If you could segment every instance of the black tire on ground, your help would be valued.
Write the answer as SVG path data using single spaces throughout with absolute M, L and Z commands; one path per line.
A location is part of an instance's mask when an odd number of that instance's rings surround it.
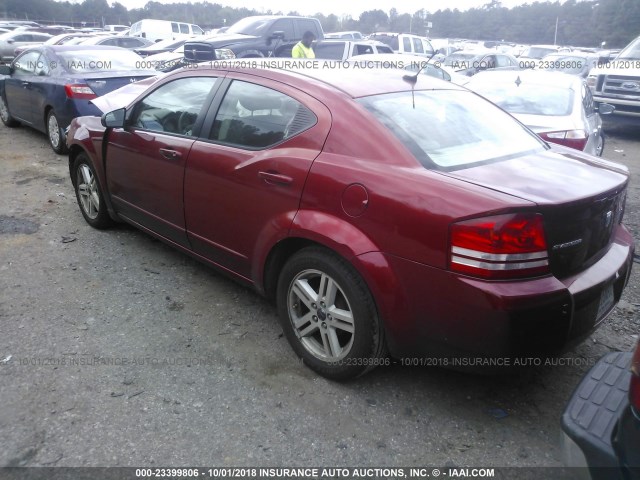
M 384 330 L 370 291 L 358 272 L 345 260 L 329 250 L 319 247 L 309 247 L 299 251 L 288 260 L 280 273 L 277 291 L 277 300 L 279 319 L 287 339 L 296 353 L 306 365 L 324 377 L 335 380 L 345 380 L 356 377 L 385 362 L 385 349 Z
M 603 132 L 601 130 L 598 141 L 599 142 L 597 146 L 596 147 L 596 155 L 600 157 L 602 156 L 604 150 L 605 142 L 605 136 Z
M 59 123 L 57 116 L 53 110 L 49 110 L 46 120 L 46 130 L 48 139 L 51 146 L 55 153 L 62 154 L 68 152 L 64 132 Z
M 5 126 L 12 128 L 20 125 L 20 122 L 14 119 L 9 112 L 8 107 L 3 95 L 0 95 L 0 118 Z

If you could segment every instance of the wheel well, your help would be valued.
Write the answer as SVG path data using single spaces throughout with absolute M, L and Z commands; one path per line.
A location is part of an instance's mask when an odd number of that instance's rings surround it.
M 297 252 L 306 247 L 311 246 L 322 246 L 322 245 L 309 240 L 298 238 L 288 238 L 278 243 L 270 252 L 265 263 L 265 267 L 263 276 L 264 284 L 264 293 L 269 300 L 275 300 L 277 291 L 277 287 L 279 275 L 283 267 L 289 258 Z
M 49 113 L 53 108 L 53 107 L 49 105 L 45 107 L 44 111 L 44 115 L 43 122 L 45 126 L 45 130 L 47 127 L 47 118 Z
M 69 149 L 69 172 L 71 180 L 75 187 L 75 179 L 73 173 L 73 165 L 76 159 L 79 154 L 85 152 L 80 146 L 76 145 L 72 145 Z

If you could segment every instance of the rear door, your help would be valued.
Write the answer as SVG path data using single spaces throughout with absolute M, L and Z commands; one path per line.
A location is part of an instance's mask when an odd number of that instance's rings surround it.
M 188 156 L 219 80 L 212 76 L 186 76 L 160 85 L 145 97 L 137 102 L 127 115 L 127 127 L 123 129 L 113 129 L 108 135 L 108 145 L 106 155 L 106 170 L 108 187 L 116 209 L 124 216 L 142 226 L 184 247 L 188 247 L 185 229 L 183 198 L 184 171 Z
M 203 129 L 202 136 L 193 147 L 188 161 L 185 178 L 185 212 L 188 237 L 195 251 L 216 263 L 246 278 L 251 278 L 251 268 L 260 252 L 280 239 L 284 238 L 297 211 L 307 175 L 314 160 L 321 151 L 331 124 L 329 111 L 323 104 L 295 88 L 265 79 L 257 81 L 250 75 L 234 74 L 225 89 L 223 97 L 212 110 Z

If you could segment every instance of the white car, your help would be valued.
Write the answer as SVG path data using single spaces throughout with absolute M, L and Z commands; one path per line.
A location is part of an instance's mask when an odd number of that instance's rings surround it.
M 426 58 L 422 56 L 403 54 L 369 54 L 367 55 L 360 55 L 351 59 L 352 62 L 356 62 L 367 68 L 400 68 L 412 72 L 430 76 L 461 85 L 469 81 L 469 77 L 459 74 L 438 62 Z
M 11 61 L 15 56 L 15 50 L 19 47 L 29 47 L 42 44 L 51 37 L 51 35 L 44 33 L 24 31 L 12 31 L 0 35 L 0 60 L 5 61 Z
M 578 76 L 556 72 L 530 70 L 520 71 L 494 71 L 482 72 L 472 77 L 465 86 L 488 99 L 510 113 L 546 141 L 566 146 L 597 156 L 602 156 L 605 141 L 600 114 L 613 113 L 614 107 L 603 103 L 597 109 L 590 90 L 584 79 Z

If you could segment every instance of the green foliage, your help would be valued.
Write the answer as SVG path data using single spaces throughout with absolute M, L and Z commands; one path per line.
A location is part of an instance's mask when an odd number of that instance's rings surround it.
M 420 10 L 412 14 L 399 14 L 395 7 L 387 13 L 381 10 L 370 10 L 362 13 L 358 19 L 318 13 L 314 16 L 320 20 L 325 31 L 358 30 L 366 34 L 376 31 L 410 32 L 438 38 L 463 38 L 483 40 L 502 40 L 520 43 L 553 43 L 555 37 L 558 44 L 580 46 L 598 46 L 604 41 L 609 48 L 623 47 L 640 33 L 640 0 L 577 0 L 534 2 L 510 9 L 504 8 L 499 0 L 488 0 L 483 6 L 465 11 L 446 9 L 430 13 Z M 123 3 L 114 2 L 110 7 L 107 0 L 84 0 L 80 3 L 49 0 L 0 0 L 0 15 L 9 18 L 34 20 L 49 23 L 65 23 L 79 26 L 83 21 L 88 25 L 129 24 L 144 18 L 167 19 L 195 23 L 205 28 L 229 26 L 245 16 L 263 14 L 246 8 L 234 8 L 204 1 L 189 3 L 162 3 L 150 0 L 143 8 L 127 10 Z M 296 12 L 281 12 L 268 10 L 272 14 L 296 14 Z M 426 27 L 427 21 L 434 25 L 429 31 Z

